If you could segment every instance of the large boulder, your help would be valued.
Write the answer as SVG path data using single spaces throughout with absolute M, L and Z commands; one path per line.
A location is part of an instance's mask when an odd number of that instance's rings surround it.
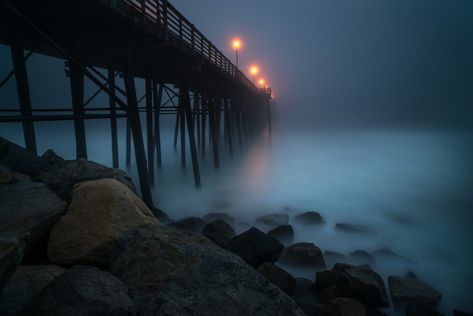
M 205 238 L 189 232 L 174 230 L 162 225 L 147 225 L 130 231 L 124 235 L 110 269 L 112 273 L 121 279 L 129 289 L 140 315 L 256 315 L 304 315 L 297 305 L 279 289 L 253 269 L 237 256 L 217 246 Z
M 282 225 L 273 229 L 268 232 L 268 235 L 273 237 L 277 239 L 281 242 L 285 244 L 289 244 L 293 242 L 294 236 L 294 231 L 291 225 Z
M 235 219 L 229 215 L 225 213 L 208 213 L 203 217 L 205 221 L 210 222 L 212 222 L 216 220 L 223 220 L 228 223 L 231 227 L 233 229 L 235 229 Z
M 294 216 L 294 221 L 300 224 L 307 225 L 319 225 L 325 223 L 325 221 L 321 215 L 317 212 L 312 211 L 308 211 Z
M 257 271 L 267 278 L 270 281 L 277 286 L 287 294 L 290 295 L 294 292 L 296 284 L 295 278 L 289 273 L 283 269 L 274 264 L 270 262 L 266 262 L 258 266 Z
M 221 219 L 213 221 L 205 226 L 202 232 L 203 235 L 211 240 L 221 247 L 224 247 L 235 235 L 235 233 L 231 226 L 225 221 Z
M 435 289 L 430 285 L 418 278 L 414 277 L 409 277 L 389 276 L 388 279 L 389 288 L 394 304 L 402 304 L 406 303 L 411 302 L 417 303 L 423 305 L 432 305 L 436 303 L 441 299 L 442 295 Z
M 256 228 L 252 227 L 252 228 L 243 233 L 232 238 L 226 246 L 227 249 L 241 257 L 246 262 L 255 268 L 264 262 L 270 262 L 274 263 L 278 258 L 284 247 L 278 240 L 264 233 Z
M 266 226 L 276 227 L 281 225 L 285 225 L 289 223 L 289 218 L 288 214 L 284 213 L 277 213 L 273 214 L 260 217 L 255 220 L 256 223 L 265 225 Z
M 45 184 L 32 182 L 21 182 L 19 183 L 10 184 L 0 186 L 0 238 L 15 239 L 22 240 L 25 244 L 25 257 L 28 258 L 36 254 L 44 252 L 48 233 L 51 227 L 64 211 L 66 208 L 66 203 L 60 199 L 57 195 L 49 190 Z
M 325 306 L 327 312 L 327 316 L 365 316 L 366 314 L 364 306 L 362 303 L 356 300 L 349 298 L 342 297 L 338 297 L 327 302 Z
M 12 170 L 20 173 L 25 174 L 32 176 L 38 175 L 44 169 L 49 166 L 48 162 L 35 155 L 35 154 L 1 137 L 0 138 L 0 164 L 7 166 Z
M 196 217 L 188 217 L 169 223 L 168 226 L 176 228 L 180 230 L 197 233 L 199 234 L 203 231 L 202 230 L 206 223 L 202 218 Z
M 57 277 L 66 271 L 63 267 L 52 265 L 19 265 L 6 285 L 3 291 L 0 295 L 0 311 L 3 316 L 16 315 L 20 314 L 25 307 L 38 295 L 39 295 L 46 286 Z
M 110 256 L 116 244 L 117 240 L 123 232 L 131 228 L 150 223 L 158 223 L 158 221 L 140 198 L 135 195 L 128 187 L 114 179 L 103 179 L 80 183 L 75 186 L 73 197 L 66 214 L 59 219 L 52 228 L 48 244 L 48 256 L 51 262 L 62 265 L 88 264 L 102 266 L 107 266 L 110 260 Z
M 281 262 L 285 264 L 295 265 L 309 267 L 320 268 L 325 269 L 325 262 L 321 250 L 313 243 L 302 242 L 293 244 L 285 248 L 280 257 Z
M 128 295 L 127 289 L 120 280 L 109 273 L 92 266 L 75 266 L 52 281 L 30 305 L 28 306 L 24 315 L 46 316 L 95 316 L 99 315 L 104 316 L 126 316 L 131 315 L 134 311 L 133 302 Z
M 348 297 L 356 299 L 368 305 L 376 307 L 388 307 L 389 303 L 386 291 L 382 278 L 368 266 L 355 266 L 347 264 L 335 264 L 334 268 L 330 270 L 316 272 L 315 284 L 317 289 L 326 295 L 328 291 L 334 297 Z
M 9 239 L 7 238 L 0 238 L 0 292 L 10 278 L 13 273 L 18 265 L 22 262 L 24 253 L 24 241 L 14 238 Z
M 83 159 L 77 159 L 79 160 L 62 161 L 51 165 L 40 173 L 39 180 L 47 184 L 49 188 L 65 200 L 71 200 L 73 186 L 78 183 L 98 179 L 114 179 L 120 182 L 129 188 L 131 191 L 136 192 L 135 188 L 130 178 L 126 174 L 125 172 L 115 168 L 109 168 L 94 162 Z
M 51 149 L 48 149 L 40 158 L 48 162 L 49 165 L 52 165 L 64 161 L 64 159 L 58 155 Z

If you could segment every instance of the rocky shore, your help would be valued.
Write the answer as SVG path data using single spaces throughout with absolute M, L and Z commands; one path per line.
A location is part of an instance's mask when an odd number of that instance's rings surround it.
M 278 213 L 255 219 L 255 224 L 267 227 L 268 233 L 253 226 L 240 234 L 235 234 L 235 219 L 219 210 L 205 216 L 172 220 L 161 210 L 145 205 L 137 195 L 131 179 L 122 171 L 85 160 L 65 160 L 48 150 L 41 158 L 0 137 L 0 315 L 325 315 L 329 316 L 386 315 L 386 308 L 393 305 L 401 315 L 443 315 L 435 309 L 442 296 L 436 289 L 412 273 L 401 276 L 389 276 L 387 287 L 381 277 L 368 264 L 378 256 L 393 256 L 398 259 L 409 260 L 386 249 L 371 253 L 356 251 L 347 255 L 322 250 L 313 243 L 293 243 L 294 233 L 286 213 Z M 318 212 L 303 212 L 293 217 L 293 221 L 306 225 L 324 225 L 325 221 Z M 370 229 L 341 222 L 336 228 L 348 233 L 373 234 Z M 296 278 L 285 267 L 300 267 L 314 272 L 314 279 Z M 455 310 L 453 315 L 472 315 Z

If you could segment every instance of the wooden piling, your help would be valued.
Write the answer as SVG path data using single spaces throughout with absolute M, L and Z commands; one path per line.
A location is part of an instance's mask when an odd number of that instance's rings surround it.
M 192 110 L 190 106 L 190 102 L 189 89 L 185 84 L 180 87 L 180 94 L 179 99 L 183 99 L 181 103 L 185 111 L 185 115 L 187 123 L 187 127 L 191 154 L 192 165 L 193 167 L 194 179 L 196 187 L 201 187 L 201 181 L 198 160 L 197 149 L 194 130 L 194 126 L 192 114 Z
M 185 92 L 181 91 L 181 88 L 179 88 L 179 93 L 178 108 L 180 121 L 179 124 L 180 129 L 181 157 L 181 166 L 185 168 L 186 162 L 186 149 L 185 142 L 186 144 L 185 131 L 185 103 L 184 105 Z
M 161 103 L 163 92 L 163 85 L 156 82 L 153 83 L 153 95 L 154 117 L 155 124 L 154 127 L 154 138 L 155 142 L 156 154 L 157 166 L 160 167 L 162 166 L 161 140 L 160 129 L 160 113 Z
M 130 122 L 129 118 L 127 118 L 126 125 L 126 149 L 125 147 L 126 155 L 126 166 L 130 166 L 131 162 L 131 131 Z
M 72 61 L 69 61 L 70 75 L 71 94 L 72 96 L 73 112 L 75 116 L 84 116 L 84 75 L 81 70 L 79 65 Z M 85 124 L 83 118 L 75 118 L 74 123 L 76 143 L 76 158 L 82 158 L 87 159 L 86 137 L 85 130 Z
M 153 115 L 153 93 L 152 80 L 148 76 L 145 80 L 145 92 L 146 114 L 147 140 L 147 152 L 148 166 L 149 180 L 151 185 L 154 185 L 154 146 Z
M 230 155 L 233 155 L 232 133 L 231 128 L 231 122 L 230 111 L 228 103 L 228 99 L 224 99 L 224 124 L 226 140 L 228 147 L 228 148 Z
M 108 71 L 109 91 L 110 89 L 109 102 L 110 112 L 112 116 L 110 119 L 111 129 L 111 133 L 112 155 L 112 162 L 114 168 L 119 168 L 118 143 L 117 136 L 117 120 L 115 116 L 116 114 L 116 106 L 114 98 L 115 98 L 115 75 L 113 69 L 109 68 Z
M 206 140 L 205 133 L 206 135 L 206 122 L 208 103 L 208 97 L 206 96 L 201 98 L 201 142 L 200 140 L 201 146 L 201 152 L 202 156 L 205 156 Z

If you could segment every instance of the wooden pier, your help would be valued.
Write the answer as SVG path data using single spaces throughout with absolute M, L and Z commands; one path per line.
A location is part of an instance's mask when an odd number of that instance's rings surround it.
M 219 145 L 223 140 L 229 152 L 233 153 L 236 143 L 242 144 L 265 127 L 271 126 L 270 105 L 271 89 L 259 89 L 167 0 L 0 0 L 0 43 L 11 47 L 13 69 L 0 82 L 0 89 L 10 80 L 15 80 L 20 104 L 19 109 L 11 107 L 0 100 L 0 122 L 21 122 L 27 149 L 37 154 L 34 121 L 49 121 L 72 120 L 74 124 L 76 151 L 77 158 L 94 158 L 88 156 L 87 147 L 85 120 L 96 119 L 110 119 L 113 167 L 119 167 L 117 119 L 126 119 L 126 140 L 125 159 L 128 165 L 131 160 L 131 142 L 133 144 L 143 200 L 149 205 L 153 205 L 150 187 L 154 182 L 154 168 L 162 166 L 160 120 L 161 115 L 175 115 L 174 147 L 180 142 L 181 164 L 186 165 L 186 143 L 189 143 L 195 186 L 201 186 L 199 158 L 211 151 L 215 168 L 220 166 Z M 70 105 L 60 109 L 33 109 L 29 86 L 30 80 L 47 80 L 47 73 L 45 78 L 29 78 L 27 61 L 32 54 L 41 54 L 65 60 L 66 74 L 64 78 L 70 82 L 72 100 Z M 98 108 L 87 107 L 100 92 L 108 95 L 108 104 Z M 84 92 L 84 83 L 86 79 L 97 86 L 97 92 L 86 99 Z M 137 96 L 135 78 L 145 79 L 145 96 Z M 140 115 L 144 111 L 147 130 L 143 131 Z M 142 133 L 146 133 L 146 151 Z M 206 148 L 207 142 L 211 144 L 211 149 Z M 169 100 L 163 102 L 165 94 Z

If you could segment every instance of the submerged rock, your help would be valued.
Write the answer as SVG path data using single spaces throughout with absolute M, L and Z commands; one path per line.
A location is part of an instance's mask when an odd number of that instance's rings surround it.
M 331 251 L 324 251 L 323 254 L 323 256 L 326 262 L 329 266 L 333 266 L 336 263 L 345 263 L 348 261 L 348 257 L 345 255 L 337 252 Z
M 308 211 L 298 215 L 294 216 L 294 221 L 300 224 L 317 225 L 325 223 L 325 221 L 321 215 L 317 212 L 312 211 Z
M 274 263 L 278 258 L 284 247 L 278 240 L 268 235 L 253 227 L 245 232 L 232 238 L 226 246 L 227 249 L 238 255 L 251 266 L 256 267 L 265 262 L 270 262 Z
M 180 230 L 197 233 L 199 234 L 203 231 L 202 230 L 206 223 L 204 220 L 198 217 L 188 217 L 170 223 L 168 226 L 176 228 Z
M 348 255 L 348 260 L 349 258 L 350 262 L 356 265 L 365 264 L 371 264 L 373 261 L 373 257 L 367 252 L 363 250 L 357 250 L 352 252 L 351 251 Z
M 205 226 L 202 232 L 203 235 L 211 240 L 217 244 L 218 246 L 223 247 L 235 236 L 235 233 L 231 226 L 225 221 L 221 219 L 217 219 L 210 223 Z
M 71 203 L 66 214 L 55 223 L 51 231 L 48 244 L 48 256 L 51 262 L 60 265 L 91 264 L 99 266 L 107 266 L 110 261 L 110 256 L 115 246 L 117 240 L 123 232 L 131 228 L 150 223 L 158 223 L 158 221 L 140 198 L 135 195 L 128 187 L 113 179 L 103 179 L 80 183 L 75 186 Z
M 334 299 L 330 300 L 325 304 L 325 308 L 328 316 L 365 316 L 366 314 L 364 305 L 360 302 L 356 300 L 349 298 L 339 297 Z
M 377 233 L 371 228 L 366 226 L 344 223 L 338 223 L 335 225 L 335 229 L 341 231 L 348 233 L 364 234 L 371 235 Z
M 288 214 L 284 213 L 275 213 L 277 214 L 273 214 L 260 217 L 255 220 L 256 223 L 263 224 L 269 226 L 276 227 L 281 225 L 285 225 L 289 223 L 289 218 Z
M 382 259 L 394 260 L 407 262 L 411 262 L 411 260 L 396 253 L 391 250 L 392 249 L 386 248 L 382 248 L 372 252 L 371 255 L 375 257 L 375 258 Z
M 77 159 L 79 160 L 62 161 L 49 166 L 49 167 L 42 171 L 39 177 L 40 181 L 47 184 L 49 188 L 65 200 L 70 200 L 72 194 L 73 186 L 78 183 L 88 181 L 100 179 L 114 179 L 128 187 L 131 191 L 136 192 L 135 188 L 130 178 L 122 170 L 107 167 L 94 162 L 83 159 Z
M 296 285 L 296 281 L 294 277 L 289 273 L 283 269 L 274 264 L 269 262 L 265 262 L 258 267 L 257 271 L 264 276 L 271 282 L 277 286 L 287 294 L 290 295 L 294 292 Z
M 45 184 L 33 182 L 22 182 L 10 184 L 0 186 L 0 238 L 13 239 L 20 240 L 25 243 L 25 257 L 28 258 L 36 254 L 45 254 L 47 236 L 51 227 L 64 211 L 66 207 L 66 203 L 60 199 L 57 195 L 47 188 Z
M 302 266 L 318 268 L 325 268 L 325 262 L 321 250 L 313 243 L 302 242 L 293 244 L 285 248 L 280 258 L 281 262 L 286 264 Z
M 268 232 L 268 235 L 273 237 L 277 239 L 281 242 L 286 244 L 291 243 L 293 242 L 294 236 L 294 231 L 291 225 L 282 225 L 273 229 Z
M 233 230 L 234 228 L 235 230 L 235 219 L 229 215 L 225 213 L 209 213 L 204 216 L 204 220 L 208 222 L 212 222 L 216 220 L 223 220 L 229 224 Z
M 43 289 L 52 281 L 67 270 L 62 267 L 53 265 L 19 265 L 6 285 L 3 291 L 0 295 L 0 311 L 3 316 L 15 315 L 19 315 L 22 311 L 36 296 L 40 294 Z
M 388 307 L 389 303 L 386 291 L 382 278 L 368 266 L 355 266 L 347 264 L 336 264 L 332 270 L 320 271 L 316 273 L 316 279 L 315 284 L 319 292 L 330 289 L 330 292 L 333 297 L 348 297 L 356 299 L 366 304 L 378 307 Z
M 24 315 L 47 316 L 60 316 L 67 315 L 94 316 L 98 315 L 105 316 L 126 316 L 131 315 L 134 311 L 133 303 L 127 293 L 127 289 L 120 280 L 109 273 L 92 266 L 76 266 L 54 279 L 28 307 Z
M 388 276 L 388 282 L 390 291 L 394 304 L 401 304 L 411 302 L 413 302 L 424 305 L 432 305 L 436 303 L 441 299 L 442 295 L 435 289 L 431 286 L 425 282 L 417 278 L 407 278 L 395 276 Z
M 304 315 L 293 301 L 280 290 L 237 256 L 217 246 L 205 238 L 192 233 L 174 230 L 162 225 L 147 225 L 131 230 L 123 236 L 120 247 L 110 268 L 111 272 L 122 280 L 128 287 L 137 307 L 137 315 L 220 315 L 234 316 L 249 315 Z

